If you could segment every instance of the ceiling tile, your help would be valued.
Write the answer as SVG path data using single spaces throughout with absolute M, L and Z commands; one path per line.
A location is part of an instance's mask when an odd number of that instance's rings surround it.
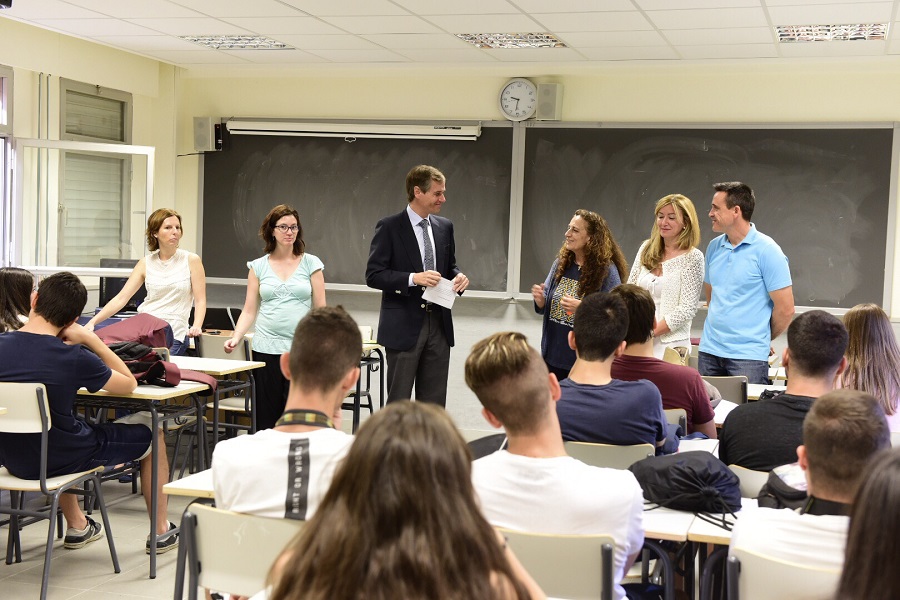
M 431 33 L 440 31 L 435 27 L 419 17 L 407 16 L 391 17 L 376 16 L 372 17 L 323 17 L 323 20 L 339 28 L 355 34 L 402 33 Z
M 206 15 L 219 18 L 230 17 L 262 17 L 285 16 L 305 16 L 303 12 L 296 8 L 284 4 L 275 0 L 254 0 L 250 3 L 246 0 L 171 0 Z
M 704 9 L 652 11 L 647 13 L 648 18 L 660 29 L 728 28 L 737 26 L 748 27 L 768 26 L 765 14 L 761 8 L 730 8 L 726 9 Z
M 652 29 L 652 26 L 643 15 L 637 12 L 595 12 L 593 13 L 565 13 L 536 15 L 535 19 L 551 32 L 577 32 L 647 30 Z
M 393 62 L 407 62 L 407 58 L 385 49 L 349 50 L 329 50 L 316 50 L 315 54 L 331 62 L 346 63 L 370 63 Z
M 765 0 L 765 4 L 770 7 L 779 6 L 819 5 L 836 4 L 847 4 L 847 0 Z
M 845 41 L 826 43 L 783 43 L 778 46 L 781 56 L 789 58 L 822 57 L 867 56 L 880 56 L 885 55 L 886 41 Z
M 305 16 L 296 17 L 270 17 L 250 18 L 246 17 L 224 18 L 222 20 L 242 29 L 262 35 L 295 34 L 340 34 L 345 33 L 317 18 Z
M 621 46 L 625 47 L 646 46 L 662 46 L 667 45 L 666 40 L 656 30 L 648 30 L 644 31 L 617 31 L 595 32 L 572 32 L 560 34 L 560 38 L 570 47 L 580 48 L 595 48 Z
M 318 16 L 366 16 L 389 15 L 409 15 L 406 10 L 394 3 L 386 0 L 281 0 L 286 4 L 300 9 L 311 15 Z
M 292 64 L 321 63 L 325 61 L 318 56 L 298 50 L 228 50 L 221 53 L 242 59 L 255 64 Z
M 466 49 L 440 49 L 410 48 L 409 49 L 399 50 L 396 52 L 411 60 L 417 62 L 452 63 L 495 62 L 497 59 L 489 54 L 476 48 Z
M 698 9 L 721 8 L 748 7 L 761 7 L 761 0 L 649 0 L 634 0 L 635 4 L 640 8 L 647 11 L 663 10 L 675 8 L 682 9 Z M 766 3 L 771 5 L 771 1 Z
M 436 50 L 449 49 L 472 48 L 469 44 L 451 34 L 444 33 L 432 34 L 414 34 L 381 34 L 365 35 L 361 37 L 381 46 L 393 49 L 432 49 Z
M 766 27 L 750 27 L 746 28 L 712 29 L 666 30 L 661 33 L 674 45 L 711 45 L 742 44 L 775 43 L 774 31 Z
M 839 24 L 885 22 L 890 22 L 893 4 L 889 2 L 879 2 L 877 3 L 860 3 L 837 5 L 795 6 L 773 7 L 768 10 L 773 25 Z
M 456 15 L 430 16 L 426 18 L 440 28 L 451 33 L 501 33 L 524 32 L 541 32 L 545 30 L 527 15 Z
M 500 14 L 507 13 L 512 14 L 519 13 L 518 9 L 506 0 L 454 0 L 450 3 L 446 0 L 393 0 L 397 4 L 404 7 L 411 12 L 420 15 L 449 15 L 472 14 Z
M 590 60 L 611 60 L 615 61 L 634 60 L 666 60 L 677 59 L 678 56 L 672 48 L 666 46 L 664 47 L 655 46 L 653 47 L 619 47 L 597 48 L 588 48 L 581 51 Z
M 105 15 L 76 6 L 69 3 L 56 0 L 34 0 L 26 2 L 16 2 L 11 8 L 3 10 L 3 15 L 12 18 L 19 18 L 27 20 L 56 18 L 61 19 L 86 18 L 101 18 Z
M 156 51 L 151 54 L 157 57 L 161 60 L 177 64 L 225 64 L 234 63 L 245 64 L 247 61 L 237 57 L 213 50 L 199 50 L 195 51 Z
M 116 18 L 176 18 L 199 17 L 203 15 L 184 6 L 164 0 L 68 0 L 73 4 Z
M 776 58 L 777 55 L 774 44 L 730 44 L 728 45 L 690 46 L 679 47 L 678 51 L 682 58 L 691 60 L 702 59 L 769 58 Z
M 585 12 L 606 11 L 627 11 L 634 10 L 634 4 L 629 0 L 555 0 L 551 3 L 544 0 L 510 0 L 524 11 L 536 14 L 547 13 Z
M 153 35 L 157 31 L 134 24 L 110 18 L 101 19 L 39 19 L 34 22 L 40 26 L 44 26 L 55 30 L 68 32 L 80 36 L 90 37 L 94 35 Z
M 284 42 L 295 48 L 303 50 L 328 49 L 353 50 L 358 50 L 377 47 L 376 45 L 359 37 L 348 34 L 332 35 L 291 35 L 279 34 L 277 37 L 278 41 Z
M 206 35 L 245 34 L 249 31 L 218 19 L 208 18 L 190 18 L 188 19 L 129 19 L 127 22 L 171 35 Z
M 92 39 L 114 46 L 137 51 L 160 50 L 180 50 L 191 51 L 197 49 L 197 45 L 177 37 L 166 35 L 136 35 L 132 36 L 118 35 L 112 35 L 110 36 L 93 36 Z
M 490 49 L 489 55 L 505 62 L 573 62 L 586 60 L 579 53 L 572 49 L 566 48 L 526 48 L 524 49 Z

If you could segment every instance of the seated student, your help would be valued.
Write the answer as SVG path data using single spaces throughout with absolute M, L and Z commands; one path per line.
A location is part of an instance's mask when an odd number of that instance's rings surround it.
M 379 410 L 362 425 L 349 452 L 336 471 L 332 483 L 314 516 L 280 557 L 269 576 L 274 582 L 271 600 L 324 600 L 357 598 L 471 600 L 538 600 L 546 597 L 480 512 L 471 482 L 471 463 L 464 441 L 446 412 L 430 403 L 396 401 Z
M 560 382 L 561 396 L 556 408 L 563 440 L 624 445 L 649 443 L 661 449 L 667 440 L 667 426 L 659 391 L 652 383 L 644 379 L 632 382 L 613 379 L 610 374 L 613 360 L 625 350 L 625 335 L 628 328 L 628 310 L 621 298 L 605 293 L 595 293 L 584 298 L 574 314 L 574 329 L 569 334 L 569 343 L 576 353 L 576 360 L 568 378 Z
M 616 540 L 615 567 L 616 598 L 624 598 L 624 592 L 619 583 L 634 561 L 643 544 L 642 514 L 643 500 L 642 491 L 631 471 L 592 467 L 566 455 L 555 408 L 561 392 L 555 375 L 550 373 L 539 352 L 529 346 L 521 333 L 505 332 L 495 334 L 477 343 L 465 363 L 465 380 L 482 404 L 484 418 L 495 427 L 504 427 L 508 438 L 508 448 L 476 460 L 472 465 L 472 479 L 485 516 L 493 525 L 522 531 L 559 534 L 609 534 Z
M 27 316 L 30 310 L 30 297 L 34 287 L 34 278 L 29 271 L 14 267 L 1 267 L 0 272 L 0 333 L 19 329 L 27 320 Z
M 655 302 L 647 289 L 631 284 L 622 284 L 609 292 L 624 301 L 628 309 L 628 328 L 625 339 L 626 346 L 623 354 L 615 359 L 610 373 L 613 378 L 628 381 L 647 379 L 657 387 L 661 395 L 664 409 L 685 409 L 688 433 L 699 432 L 714 440 L 717 436 L 713 410 L 702 378 L 697 370 L 689 367 L 672 364 L 654 357 Z
M 850 525 L 847 540 L 844 565 L 835 600 L 871 600 L 877 598 L 900 598 L 900 579 L 895 575 L 896 559 L 900 554 L 900 537 L 891 533 L 900 531 L 900 448 L 882 453 L 871 463 L 861 477 L 861 484 L 851 508 Z
M 797 448 L 796 455 L 806 476 L 808 500 L 797 512 L 787 509 L 751 508 L 743 510 L 734 527 L 730 546 L 801 565 L 840 569 L 844 560 L 844 549 L 853 498 L 863 480 L 862 476 L 877 454 L 890 447 L 890 436 L 883 410 L 876 399 L 868 394 L 851 390 L 836 390 L 819 397 L 813 404 L 803 423 L 803 444 Z M 882 504 L 873 510 L 879 512 L 888 508 Z
M 313 308 L 298 324 L 294 333 L 290 352 L 280 355 L 281 370 L 290 383 L 286 410 L 273 428 L 219 442 L 214 449 L 212 468 L 216 502 L 219 508 L 270 517 L 306 520 L 314 513 L 330 483 L 336 466 L 346 453 L 354 438 L 340 430 L 341 404 L 348 391 L 355 386 L 359 373 L 362 340 L 358 326 L 341 306 Z
M 796 447 L 802 443 L 802 423 L 814 400 L 835 387 L 836 380 L 844 370 L 846 363 L 844 356 L 848 340 L 847 331 L 839 319 L 821 310 L 815 310 L 798 315 L 788 328 L 787 347 L 784 351 L 782 361 L 787 371 L 788 379 L 785 392 L 772 398 L 737 406 L 726 418 L 719 436 L 719 458 L 727 464 L 736 464 L 752 470 L 769 471 L 780 465 L 794 462 Z
M 84 387 L 93 392 L 104 389 L 113 394 L 130 394 L 138 384 L 123 362 L 93 333 L 75 323 L 87 300 L 87 291 L 79 279 L 71 273 L 62 272 L 46 277 L 32 296 L 29 319 L 19 330 L 0 335 L 0 381 L 43 383 L 46 387 L 51 416 L 48 444 L 47 476 L 51 477 L 141 460 L 141 473 L 149 474 L 155 460 L 159 472 L 157 522 L 159 535 L 175 526 L 167 520 L 167 502 L 161 486 L 169 480 L 165 443 L 159 430 L 158 456 L 150 456 L 152 434 L 148 425 L 113 423 L 90 424 L 74 413 L 73 405 L 79 388 Z M 39 479 L 40 435 L 0 434 L 0 460 L 14 476 L 29 479 Z M 77 495 L 65 494 L 60 498 L 60 506 L 68 526 L 63 546 L 70 549 L 79 548 L 102 537 L 101 525 L 80 511 Z M 175 534 L 157 541 L 157 552 L 162 553 L 177 547 L 179 537 Z M 151 504 L 151 479 L 141 476 L 141 487 L 149 512 Z

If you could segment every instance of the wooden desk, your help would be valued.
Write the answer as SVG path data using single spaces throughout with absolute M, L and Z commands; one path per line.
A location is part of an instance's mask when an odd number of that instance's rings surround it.
M 206 358 L 186 356 L 172 356 L 170 361 L 180 368 L 197 371 L 216 377 L 226 376 L 264 367 L 266 363 L 259 361 L 233 360 L 229 359 Z
M 172 481 L 164 485 L 163 490 L 169 495 L 197 498 L 203 498 L 214 499 L 214 489 L 211 469 L 206 469 L 178 480 Z
M 769 367 L 769 371 L 768 373 L 769 379 L 773 380 L 773 382 L 777 380 L 787 380 L 787 376 L 785 367 Z
M 786 387 L 782 385 L 764 384 L 748 384 L 747 391 L 748 400 L 758 400 L 762 392 L 768 390 L 781 391 L 785 391 Z
M 146 411 L 151 413 L 151 428 L 154 433 L 151 437 L 151 454 L 157 456 L 159 436 L 155 434 L 160 423 L 175 418 L 193 415 L 197 417 L 198 430 L 202 443 L 205 444 L 205 425 L 203 421 L 202 403 L 196 395 L 209 389 L 205 383 L 185 381 L 174 387 L 165 387 L 146 385 L 138 386 L 130 395 L 113 394 L 103 389 L 93 394 L 83 387 L 78 392 L 77 406 L 100 409 L 121 408 L 135 412 Z M 155 579 L 157 558 L 156 545 L 158 535 L 156 518 L 159 499 L 157 492 L 159 477 L 157 460 L 153 459 L 151 474 L 150 540 L 150 578 Z M 160 402 L 187 396 L 191 397 L 194 406 L 162 404 Z M 205 469 L 205 454 L 200 452 L 201 467 Z
M 683 452 L 699 450 L 710 452 L 715 456 L 718 457 L 718 449 L 719 439 L 684 439 L 679 442 L 678 452 Z
M 695 517 L 694 513 L 670 509 L 662 507 L 652 508 L 655 504 L 645 504 L 645 509 L 643 515 L 643 525 L 645 537 L 655 540 L 663 540 L 679 542 L 684 542 L 688 540 L 688 534 Z

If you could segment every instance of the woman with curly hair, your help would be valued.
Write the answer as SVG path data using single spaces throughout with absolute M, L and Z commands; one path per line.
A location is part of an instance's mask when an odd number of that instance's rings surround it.
M 30 310 L 31 294 L 34 288 L 34 277 L 29 271 L 15 267 L 2 267 L 0 271 L 0 333 L 18 330 L 27 320 Z
M 704 256 L 697 246 L 700 241 L 697 212 L 690 199 L 680 194 L 670 194 L 660 199 L 655 206 L 655 219 L 650 236 L 640 247 L 627 282 L 635 284 L 649 291 L 656 304 L 656 325 L 653 331 L 655 357 L 662 358 L 666 347 L 682 347 L 689 353 L 691 324 L 697 310 L 703 282 L 704 270 Z
M 573 315 L 582 298 L 591 293 L 599 291 L 606 292 L 620 284 L 627 267 L 624 255 L 611 233 L 605 220 L 595 212 L 579 209 L 572 218 L 565 233 L 565 239 L 544 283 L 532 285 L 532 289 L 535 311 L 543 316 L 543 324 L 541 350 L 549 369 L 559 380 L 566 379 L 575 361 L 575 352 L 568 345 L 568 333 L 573 329 Z
M 524 600 L 546 597 L 481 513 L 472 484 L 470 455 L 462 438 L 445 410 L 428 403 L 400 401 L 389 404 L 363 423 L 317 511 L 277 561 L 270 574 L 271 600 L 442 599 Z
M 863 391 L 876 397 L 883 406 L 891 432 L 900 432 L 900 369 L 900 349 L 889 318 L 883 309 L 875 304 L 868 303 L 855 306 L 844 315 L 843 321 L 848 331 L 849 340 L 846 352 L 847 366 L 841 377 L 840 383 L 841 387 Z

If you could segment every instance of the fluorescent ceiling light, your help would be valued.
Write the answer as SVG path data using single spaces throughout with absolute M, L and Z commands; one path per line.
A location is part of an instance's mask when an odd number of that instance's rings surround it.
M 267 37 L 251 35 L 189 35 L 185 36 L 179 36 L 181 39 L 201 45 L 210 48 L 220 50 L 232 50 L 236 49 L 247 50 L 274 50 L 295 49 L 288 45 Z
M 788 43 L 834 41 L 885 41 L 888 30 L 888 23 L 870 23 L 868 24 L 814 25 L 803 25 L 781 26 L 776 27 L 779 42 Z
M 479 34 L 455 34 L 458 38 L 479 48 L 567 48 L 566 44 L 550 33 L 481 33 Z

